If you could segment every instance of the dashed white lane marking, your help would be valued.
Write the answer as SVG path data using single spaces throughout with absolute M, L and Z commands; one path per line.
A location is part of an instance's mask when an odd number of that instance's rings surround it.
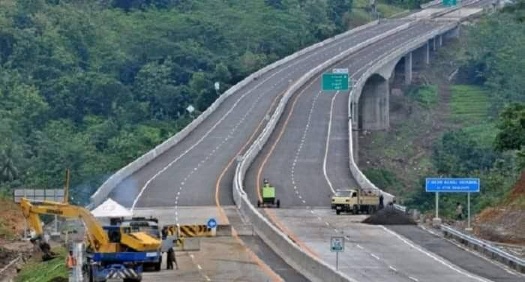
M 291 172 L 291 180 L 293 184 L 293 187 L 300 200 L 302 200 L 302 204 L 306 204 L 306 202 L 302 197 L 299 192 L 298 186 L 297 183 L 298 182 L 295 178 L 295 171 L 299 156 L 304 145 L 306 138 L 306 136 L 309 130 L 315 106 L 322 91 L 318 91 L 315 96 L 312 102 L 311 106 L 307 120 L 307 122 L 302 135 L 300 143 L 295 153 L 295 157 L 292 163 Z
M 380 260 L 380 258 L 376 255 L 372 253 L 369 254 L 377 260 Z
M 409 276 L 409 280 L 410 279 L 414 281 L 418 282 L 419 280 L 411 276 Z
M 395 272 L 397 272 L 397 269 L 391 266 L 388 267 Z
M 488 282 L 489 281 L 480 277 L 469 273 L 455 266 L 441 258 L 431 253 L 424 250 L 420 247 L 410 242 L 406 239 L 402 237 L 398 234 L 390 230 L 383 226 L 381 226 L 385 231 L 396 237 L 403 242 L 409 246 L 415 249 L 431 258 L 445 266 L 461 274 L 478 281 Z
M 304 55 L 303 57 L 293 61 L 293 62 L 279 70 L 273 73 L 249 90 L 244 93 L 233 105 L 227 113 L 220 119 L 194 144 L 184 152 L 160 170 L 154 175 L 146 182 L 137 196 L 134 200 L 131 209 L 132 212 L 139 199 L 152 181 L 178 161 L 198 145 L 226 118 L 247 95 L 253 92 L 263 84 L 277 75 L 289 69 L 294 67 L 296 65 L 309 60 L 313 57 L 315 58 L 317 56 L 320 60 L 318 52 L 312 52 Z M 336 48 L 340 45 L 347 44 L 347 40 L 342 40 L 330 46 L 328 46 L 321 53 L 325 55 L 329 55 L 333 56 L 330 51 L 334 50 Z M 291 75 L 291 74 L 280 79 L 278 83 L 274 84 L 274 86 L 280 83 Z M 212 152 L 212 154 L 219 149 L 220 146 L 217 146 Z M 259 97 L 263 96 L 264 91 L 262 91 Z
M 199 270 L 199 272 L 206 280 L 207 281 L 211 281 L 211 279 L 202 271 L 203 269 L 200 264 L 197 264 L 195 260 L 195 258 L 193 254 L 189 254 L 190 257 L 193 264 L 196 265 Z
M 360 249 L 363 250 L 363 247 L 361 245 L 357 244 L 356 246 Z M 349 239 L 348 236 L 347 239 Z

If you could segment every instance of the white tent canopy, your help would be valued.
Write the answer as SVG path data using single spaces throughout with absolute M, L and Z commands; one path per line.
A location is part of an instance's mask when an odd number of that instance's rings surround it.
M 126 217 L 130 217 L 134 214 L 132 212 L 116 202 L 110 198 L 109 197 L 106 201 L 93 210 L 91 212 L 93 216 L 100 218 L 113 218 Z

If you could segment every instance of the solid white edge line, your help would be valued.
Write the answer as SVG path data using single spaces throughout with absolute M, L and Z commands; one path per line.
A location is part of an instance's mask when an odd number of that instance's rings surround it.
M 451 263 L 442 258 L 441 258 L 434 254 L 430 252 L 424 250 L 416 244 L 412 243 L 407 239 L 396 233 L 383 226 L 380 227 L 403 242 L 413 248 L 424 254 L 445 266 L 446 266 L 455 271 L 470 278 L 480 281 L 485 282 L 490 282 L 490 281 L 461 269 L 461 268 L 455 266 Z
M 331 132 L 333 114 L 333 110 L 334 104 L 336 98 L 339 93 L 339 91 L 337 91 L 331 100 L 330 115 L 328 126 L 328 130 L 326 139 L 325 152 L 323 163 L 323 172 L 326 180 L 331 189 L 333 194 L 335 194 L 335 191 L 331 182 L 327 174 L 327 161 L 329 149 Z

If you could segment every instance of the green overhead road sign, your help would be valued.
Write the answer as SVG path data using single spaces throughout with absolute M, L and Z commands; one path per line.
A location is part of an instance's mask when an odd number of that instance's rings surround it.
M 349 77 L 348 73 L 324 73 L 322 77 L 322 90 L 325 91 L 331 91 L 348 90 L 349 88 Z
M 443 0 L 442 2 L 444 6 L 456 6 L 457 4 L 457 0 Z

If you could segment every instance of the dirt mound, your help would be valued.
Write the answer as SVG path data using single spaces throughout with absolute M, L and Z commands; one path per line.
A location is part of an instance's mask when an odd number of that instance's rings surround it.
M 23 232 L 24 224 L 24 218 L 21 210 L 18 205 L 9 199 L 0 198 L 0 244 L 1 246 L 4 240 L 8 240 L 19 238 Z
M 475 219 L 474 226 L 474 233 L 478 236 L 491 241 L 504 243 L 525 245 L 525 171 L 523 171 L 520 177 L 514 185 L 508 196 L 503 203 L 496 207 L 485 208 Z
M 378 211 L 364 220 L 363 223 L 378 225 L 416 225 L 417 223 L 411 218 L 403 212 L 389 207 L 387 207 Z
M 8 243 L 4 243 L 4 245 L 0 247 L 0 269 L 7 265 L 13 260 L 21 255 L 25 258 L 26 257 L 30 257 L 34 250 L 33 245 L 28 242 L 12 242 Z
M 525 212 L 520 209 L 515 209 L 511 207 L 505 208 L 490 208 L 486 209 L 476 218 L 474 226 L 474 233 L 478 236 L 491 241 L 504 243 L 525 245 Z
M 509 196 L 509 200 L 512 201 L 513 201 L 520 197 L 525 196 L 525 171 L 523 171 L 520 177 L 520 178 L 515 184 Z

